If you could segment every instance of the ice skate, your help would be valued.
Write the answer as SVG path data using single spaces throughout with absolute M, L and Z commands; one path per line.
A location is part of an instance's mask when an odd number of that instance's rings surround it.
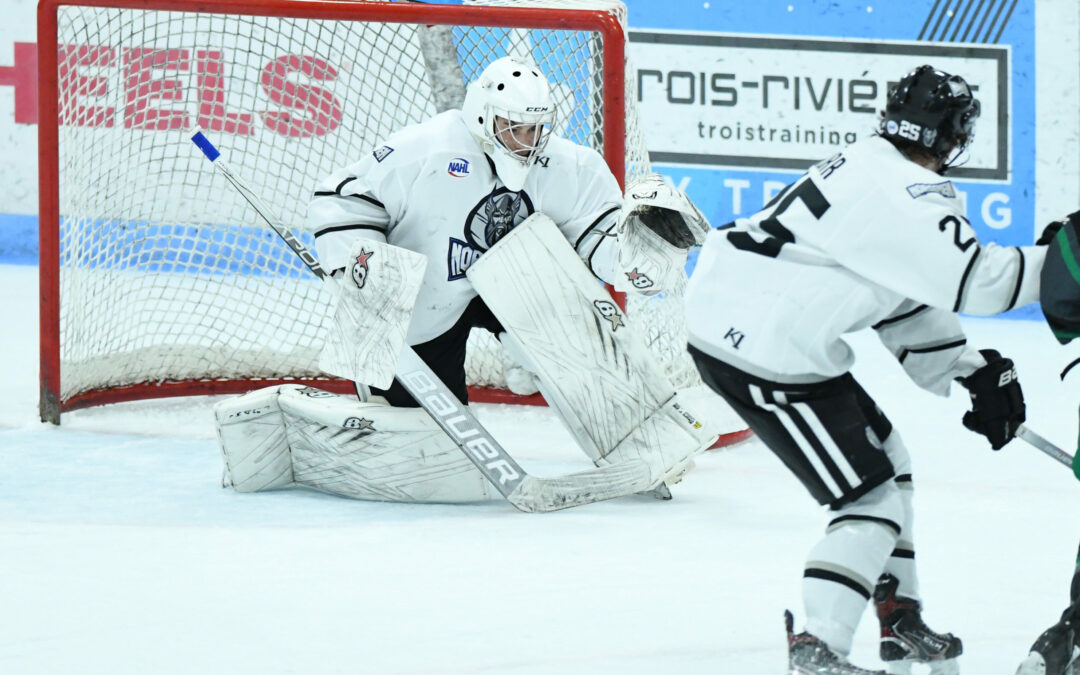
M 899 581 L 891 575 L 885 574 L 880 577 L 874 592 L 874 602 L 881 628 L 880 657 L 886 664 L 887 672 L 893 675 L 911 675 L 912 664 L 919 663 L 929 666 L 931 675 L 958 675 L 959 669 L 956 658 L 962 654 L 962 641 L 950 633 L 941 634 L 933 631 L 922 621 L 919 602 L 910 599 L 896 596 Z
M 1029 654 L 1017 671 L 1016 675 L 1080 675 L 1080 648 L 1077 644 L 1077 625 L 1070 615 L 1070 611 L 1068 610 L 1062 620 L 1042 633 L 1032 646 Z
M 793 634 L 793 617 L 790 611 L 785 611 L 785 620 L 789 649 L 789 675 L 886 675 L 885 671 L 863 669 L 849 663 L 846 658 L 837 654 L 818 638 L 805 632 L 797 635 Z

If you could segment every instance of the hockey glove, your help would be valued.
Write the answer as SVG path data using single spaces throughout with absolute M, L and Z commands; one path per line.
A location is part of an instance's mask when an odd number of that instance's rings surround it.
M 969 376 L 958 380 L 969 391 L 972 401 L 972 410 L 965 413 L 963 423 L 965 427 L 986 437 L 995 451 L 1002 448 L 1013 438 L 1017 429 L 1026 419 L 1026 409 L 1022 392 L 1013 360 L 1003 357 L 996 350 L 979 350 L 988 363 Z
M 1077 211 L 1059 220 L 1049 223 L 1043 230 L 1039 237 L 1036 241 L 1036 245 L 1049 245 L 1062 227 L 1069 225 L 1075 229 L 1080 228 L 1080 211 Z

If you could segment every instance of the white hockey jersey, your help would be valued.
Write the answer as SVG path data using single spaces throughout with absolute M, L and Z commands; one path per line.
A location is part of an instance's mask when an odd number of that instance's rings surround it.
M 709 233 L 685 296 L 689 344 L 752 375 L 783 383 L 813 382 L 841 375 L 851 367 L 855 357 L 841 335 L 872 326 L 918 385 L 939 394 L 947 394 L 952 379 L 969 374 L 986 362 L 966 341 L 955 313 L 995 314 L 1036 301 L 1045 247 L 1004 247 L 980 244 L 964 214 L 955 188 L 950 181 L 907 159 L 886 140 L 875 135 L 814 166 L 755 216 Z
M 465 126 L 459 110 L 451 110 L 393 134 L 370 154 L 329 176 L 319 184 L 309 208 L 308 225 L 314 231 L 320 262 L 329 271 L 345 266 L 349 245 L 357 236 L 376 239 L 426 255 L 429 263 L 414 309 L 406 341 L 414 345 L 434 338 L 451 328 L 476 293 L 464 274 L 470 265 L 499 238 L 534 212 L 543 212 L 552 219 L 597 276 L 609 283 L 614 277 L 616 258 L 613 232 L 617 224 L 623 196 L 617 182 L 599 153 L 553 135 L 520 192 L 509 191 L 495 175 L 493 165 Z

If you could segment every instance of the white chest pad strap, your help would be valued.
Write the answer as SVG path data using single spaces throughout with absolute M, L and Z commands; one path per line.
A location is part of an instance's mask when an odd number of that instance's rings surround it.
M 393 408 L 384 404 L 360 402 L 356 399 L 298 385 L 283 385 L 264 389 L 224 402 L 215 408 L 226 462 L 227 482 L 241 492 L 300 485 L 341 496 L 358 499 L 409 502 L 467 502 L 490 499 L 488 483 L 452 441 L 421 408 Z M 288 472 L 289 481 L 268 482 L 250 469 L 257 453 L 266 454 L 267 476 Z M 229 415 L 249 407 L 254 402 L 277 411 L 262 417 L 263 422 L 255 425 L 245 416 Z
M 427 258 L 421 254 L 375 240 L 359 239 L 353 245 L 348 256 L 344 275 L 330 280 L 330 286 L 337 292 L 337 304 L 318 364 L 322 371 L 347 379 L 385 389 L 391 385 L 399 352 L 404 344 L 415 301 L 424 277 Z
M 588 456 L 598 465 L 631 456 L 651 457 L 664 475 L 711 443 L 717 436 L 677 402 L 675 389 L 649 354 L 632 323 L 593 276 L 551 219 L 538 212 L 516 227 L 468 269 L 468 277 L 489 308 L 495 313 L 511 338 L 504 341 L 525 366 L 537 374 L 539 387 L 546 400 L 559 414 Z

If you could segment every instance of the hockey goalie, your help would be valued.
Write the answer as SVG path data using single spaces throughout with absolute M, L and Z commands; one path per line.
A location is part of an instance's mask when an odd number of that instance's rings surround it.
M 467 89 L 463 105 L 391 135 L 369 155 L 331 174 L 317 188 L 308 213 L 323 268 L 333 270 L 338 300 L 319 368 L 357 382 L 357 396 L 340 396 L 308 387 L 285 385 L 258 390 L 220 403 L 215 410 L 225 465 L 225 483 L 243 492 L 302 486 L 351 498 L 416 502 L 467 502 L 488 499 L 493 493 L 481 473 L 394 377 L 397 356 L 407 343 L 462 403 L 468 402 L 464 368 L 466 339 L 473 327 L 492 331 L 521 366 L 517 386 L 536 386 L 596 467 L 634 461 L 648 465 L 650 490 L 677 482 L 718 434 L 689 408 L 648 354 L 632 320 L 621 311 L 597 279 L 629 292 L 660 293 L 681 279 L 688 249 L 702 241 L 710 225 L 684 194 L 653 175 L 630 186 L 624 196 L 600 155 L 551 133 L 556 114 L 546 77 L 532 64 L 508 56 L 491 63 Z

